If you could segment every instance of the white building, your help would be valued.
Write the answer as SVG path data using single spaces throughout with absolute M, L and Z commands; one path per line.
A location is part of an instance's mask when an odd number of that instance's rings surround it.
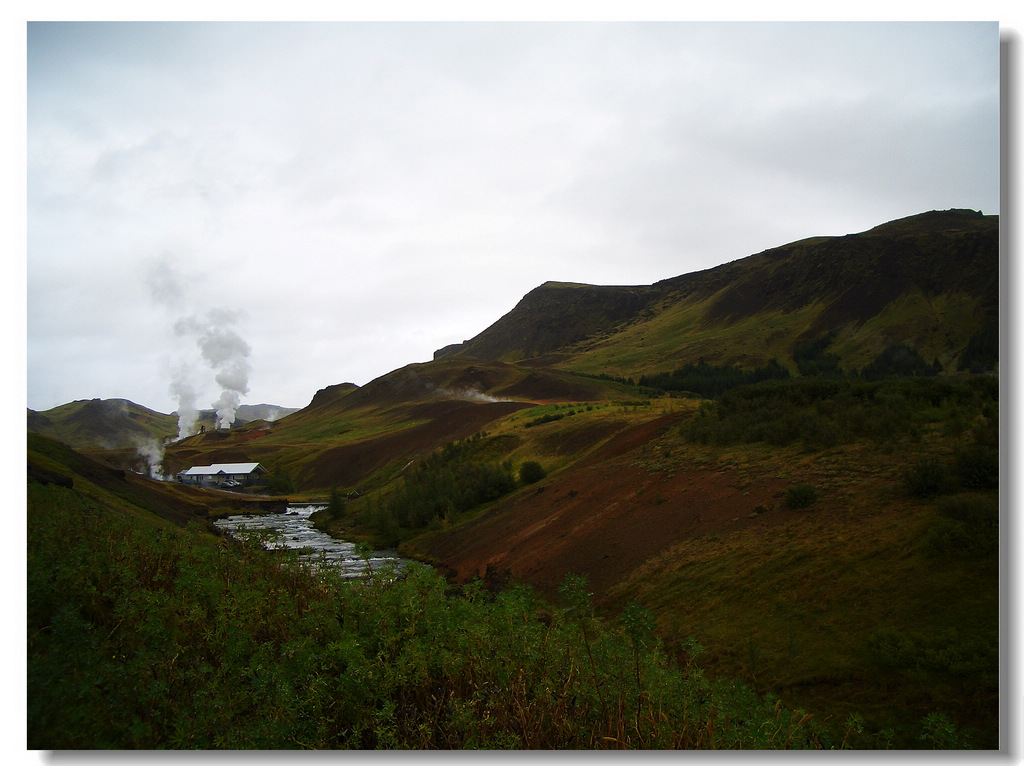
M 196 486 L 232 488 L 242 486 L 250 486 L 262 480 L 268 472 L 258 463 L 223 463 L 204 466 L 194 466 L 177 474 L 177 478 L 179 482 Z

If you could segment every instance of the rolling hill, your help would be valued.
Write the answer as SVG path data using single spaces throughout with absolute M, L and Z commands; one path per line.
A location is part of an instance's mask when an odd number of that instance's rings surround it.
M 176 435 L 178 430 L 177 413 L 165 414 L 154 411 L 125 399 L 106 399 L 78 400 L 43 411 L 27 410 L 27 432 L 50 436 L 78 449 L 114 450 L 138 447 L 150 443 L 160 444 Z M 273 421 L 299 410 L 274 405 L 260 404 L 256 405 L 241 405 L 236 412 L 236 427 L 255 420 Z M 215 423 L 215 411 L 201 411 L 197 423 L 212 429 Z
M 635 380 L 699 362 L 751 369 L 775 360 L 796 375 L 800 347 L 816 342 L 847 371 L 862 369 L 893 344 L 905 343 L 924 360 L 951 372 L 971 361 L 980 369 L 993 369 L 997 363 L 999 287 L 999 218 L 967 210 L 933 211 L 883 224 L 859 234 L 806 239 L 712 268 L 644 286 L 604 286 L 547 282 L 527 294 L 512 310 L 474 338 L 437 351 L 433 363 L 407 365 L 360 388 L 351 384 L 326 386 L 302 411 L 270 405 L 241 405 L 236 425 L 258 420 L 273 421 L 298 411 L 286 433 L 313 421 L 328 422 L 344 413 L 390 412 L 400 422 L 405 415 L 392 410 L 431 398 L 482 402 L 488 398 L 528 401 L 584 401 L 622 394 L 607 387 L 607 379 Z M 77 448 L 126 450 L 145 438 L 165 439 L 176 431 L 174 418 L 121 399 L 77 401 L 43 412 L 28 411 L 28 431 L 54 436 Z
M 845 367 L 860 367 L 897 340 L 909 340 L 923 357 L 954 367 L 973 336 L 998 322 L 999 270 L 999 217 L 963 210 L 929 212 L 884 224 L 862 233 L 838 237 L 815 237 L 768 250 L 718 267 L 645 286 L 608 287 L 548 282 L 527 294 L 514 309 L 470 341 L 438 351 L 439 357 L 463 356 L 633 378 L 703 359 L 709 363 L 757 366 L 773 358 L 791 365 L 793 352 L 799 343 L 833 333 L 833 349 Z
M 294 499 L 323 499 L 336 488 L 349 498 L 343 515 L 318 521 L 337 536 L 393 544 L 464 583 L 478 579 L 496 590 L 523 581 L 555 601 L 567 575 L 584 575 L 600 612 L 611 619 L 634 600 L 653 612 L 659 637 L 686 662 L 695 641 L 704 647 L 708 675 L 741 678 L 761 692 L 778 694 L 840 730 L 857 728 L 867 746 L 915 747 L 919 721 L 938 710 L 972 735 L 974 744 L 992 748 L 998 737 L 999 228 L 996 216 L 956 210 L 924 213 L 846 236 L 807 239 L 645 287 L 543 283 L 479 335 L 358 387 L 346 383 L 322 388 L 307 407 L 274 422 L 262 420 L 168 444 L 163 460 L 167 474 L 197 462 L 261 461 Z M 442 477 L 453 494 L 482 465 L 514 477 L 527 463 L 539 463 L 545 478 L 504 486 L 467 511 L 448 506 L 415 525 L 400 514 L 397 499 L 435 500 Z M 133 463 L 133 448 L 97 449 L 94 441 L 89 456 L 124 469 Z M 732 381 L 719 393 L 701 395 L 692 382 L 698 373 Z M 754 386 L 744 376 L 768 369 L 772 374 Z M 673 388 L 671 374 L 683 368 L 690 377 Z M 141 414 L 127 420 L 159 427 Z
M 177 416 L 159 413 L 124 399 L 94 399 L 74 401 L 42 412 L 27 410 L 27 431 L 54 437 L 75 448 L 117 449 L 155 440 L 162 441 L 167 435 L 177 433 Z

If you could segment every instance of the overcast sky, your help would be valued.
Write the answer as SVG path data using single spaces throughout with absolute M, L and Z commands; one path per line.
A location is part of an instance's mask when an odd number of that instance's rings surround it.
M 319 388 L 348 381 L 360 384 L 477 334 L 513 308 L 524 294 L 547 280 L 640 285 L 707 268 L 812 235 L 844 235 L 920 211 L 957 207 L 999 213 L 999 27 L 994 23 L 697 24 L 660 23 L 32 23 L 28 29 L 27 174 L 27 406 L 41 411 L 79 398 L 124 398 L 165 413 L 178 409 L 178 393 L 189 388 L 200 407 L 210 407 L 228 387 L 244 402 L 304 407 Z

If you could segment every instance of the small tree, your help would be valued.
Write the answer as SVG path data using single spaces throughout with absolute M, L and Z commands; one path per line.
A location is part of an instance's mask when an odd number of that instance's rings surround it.
M 296 487 L 290 473 L 276 465 L 268 478 L 267 485 L 267 489 L 270 494 L 277 495 L 285 495 L 296 491 Z
M 332 487 L 327 510 L 331 519 L 339 519 L 344 513 L 346 504 L 346 500 L 338 491 L 336 487 Z
M 534 483 L 546 477 L 546 470 L 536 461 L 527 461 L 522 464 L 519 473 L 519 477 L 522 484 L 526 485 Z

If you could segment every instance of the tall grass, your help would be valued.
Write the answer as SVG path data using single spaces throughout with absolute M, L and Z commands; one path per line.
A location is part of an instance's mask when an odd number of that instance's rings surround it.
M 736 683 L 707 681 L 697 664 L 678 665 L 652 636 L 650 615 L 635 605 L 617 625 L 602 623 L 591 612 L 584 579 L 568 581 L 566 607 L 543 603 L 531 590 L 517 585 L 492 595 L 476 583 L 456 590 L 428 566 L 412 566 L 400 577 L 384 573 L 362 582 L 350 583 L 328 572 L 315 575 L 286 554 L 264 552 L 256 540 L 240 544 L 203 535 L 196 527 L 180 532 L 161 531 L 81 496 L 72 489 L 30 482 L 28 560 L 28 747 L 32 749 L 543 748 L 725 748 L 828 747 L 836 744 L 805 715 Z

